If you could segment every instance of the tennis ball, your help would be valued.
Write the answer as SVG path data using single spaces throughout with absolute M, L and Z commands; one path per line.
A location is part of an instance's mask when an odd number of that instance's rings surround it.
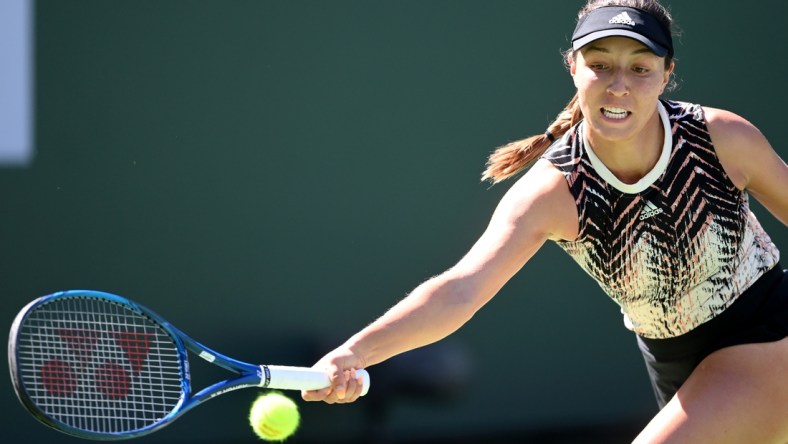
M 249 416 L 250 425 L 258 437 L 267 441 L 283 441 L 292 435 L 299 426 L 300 416 L 296 403 L 288 397 L 278 392 L 269 392 L 261 395 L 253 402 Z

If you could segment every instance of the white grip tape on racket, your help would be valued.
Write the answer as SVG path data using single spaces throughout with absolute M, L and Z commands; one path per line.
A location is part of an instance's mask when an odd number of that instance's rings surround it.
M 260 386 L 273 389 L 292 390 L 318 390 L 331 386 L 329 375 L 324 371 L 311 368 L 290 366 L 270 365 L 261 365 L 260 367 L 262 372 Z M 361 396 L 366 395 L 369 390 L 370 384 L 370 378 L 368 372 L 362 368 L 356 371 L 356 378 L 362 378 L 362 387 Z

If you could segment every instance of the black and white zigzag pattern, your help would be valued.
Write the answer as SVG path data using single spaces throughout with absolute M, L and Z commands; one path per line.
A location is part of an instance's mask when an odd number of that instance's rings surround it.
M 668 168 L 649 188 L 639 194 L 626 194 L 609 185 L 594 169 L 590 161 L 578 125 L 543 155 L 564 173 L 577 204 L 580 224 L 579 236 L 576 240 L 558 242 L 601 286 L 622 308 L 628 328 L 645 337 L 666 338 L 686 333 L 724 310 L 761 275 L 777 263 L 780 254 L 749 209 L 747 194 L 738 190 L 731 182 L 720 164 L 710 138 L 700 106 L 681 102 L 663 101 L 669 117 L 673 144 Z

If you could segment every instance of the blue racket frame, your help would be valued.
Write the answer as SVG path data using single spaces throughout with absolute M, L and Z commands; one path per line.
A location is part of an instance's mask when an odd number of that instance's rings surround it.
M 251 364 L 230 358 L 196 341 L 152 310 L 126 298 L 109 293 L 92 290 L 68 290 L 41 297 L 25 306 L 13 322 L 9 339 L 9 365 L 14 386 L 18 397 L 24 406 L 39 420 L 46 425 L 73 436 L 97 440 L 115 440 L 135 438 L 154 432 L 169 424 L 188 411 L 206 401 L 227 392 L 247 387 L 265 387 L 270 379 L 270 373 L 266 366 Z M 108 432 L 95 432 L 79 429 L 52 418 L 35 404 L 28 396 L 24 382 L 15 371 L 18 360 L 16 342 L 17 331 L 23 323 L 28 314 L 41 305 L 65 298 L 84 298 L 103 299 L 120 305 L 148 318 L 163 329 L 173 340 L 178 354 L 181 385 L 181 396 L 179 401 L 167 415 L 148 426 L 130 431 L 116 433 Z M 207 361 L 240 375 L 239 377 L 218 382 L 193 394 L 188 355 L 189 350 Z

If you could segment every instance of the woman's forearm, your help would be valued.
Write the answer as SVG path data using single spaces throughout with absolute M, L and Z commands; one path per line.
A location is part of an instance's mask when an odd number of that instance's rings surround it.
M 382 316 L 348 340 L 345 345 L 368 366 L 376 364 L 396 355 L 437 341 L 447 336 L 455 331 L 471 318 L 478 308 L 471 290 L 459 279 L 447 277 L 444 273 L 421 284 L 405 298 L 390 309 Z

